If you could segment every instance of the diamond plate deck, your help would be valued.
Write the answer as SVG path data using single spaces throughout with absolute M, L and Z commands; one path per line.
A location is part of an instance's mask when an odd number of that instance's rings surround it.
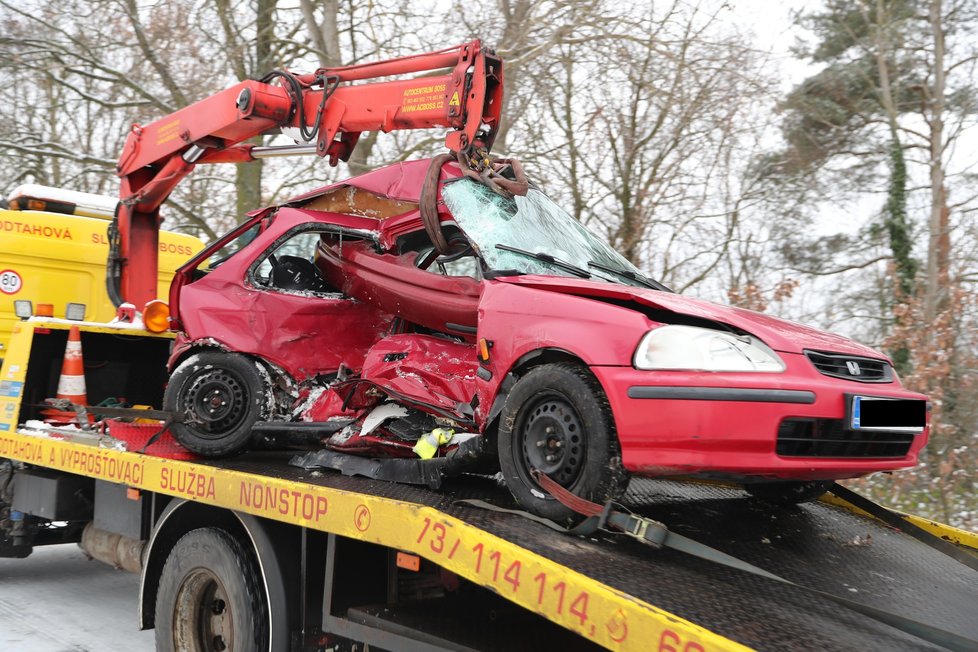
M 480 498 L 504 507 L 514 507 L 508 493 L 492 479 L 472 476 L 449 480 L 440 491 L 344 476 L 333 472 L 313 473 L 285 466 L 286 455 L 266 453 L 217 462 L 216 466 L 430 506 L 568 567 L 610 587 L 689 620 L 720 635 L 759 650 L 920 650 L 941 649 L 914 637 L 793 588 L 667 549 L 659 551 L 619 535 L 583 538 L 559 534 L 527 519 L 456 504 L 462 498 Z M 634 479 L 623 502 L 633 511 L 665 523 L 671 530 L 705 543 L 793 581 L 891 611 L 978 640 L 978 574 L 902 533 L 839 507 L 818 503 L 779 508 L 754 501 L 740 490 L 692 483 Z

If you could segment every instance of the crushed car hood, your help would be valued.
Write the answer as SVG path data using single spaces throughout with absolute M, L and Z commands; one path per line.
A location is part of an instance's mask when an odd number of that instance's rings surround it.
M 877 351 L 845 337 L 765 314 L 666 292 L 609 283 L 562 277 L 528 275 L 496 277 L 495 281 L 596 299 L 631 302 L 650 308 L 693 317 L 727 325 L 758 337 L 775 350 L 790 353 L 800 353 L 806 349 L 862 356 L 878 359 L 886 358 Z

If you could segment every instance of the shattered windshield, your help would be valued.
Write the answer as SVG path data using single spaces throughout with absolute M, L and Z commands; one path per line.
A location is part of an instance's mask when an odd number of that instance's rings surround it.
M 650 287 L 655 283 L 649 281 L 629 262 L 606 243 L 598 238 L 541 192 L 531 187 L 526 195 L 506 199 L 482 184 L 470 179 L 460 179 L 443 185 L 442 195 L 448 208 L 490 269 L 512 271 L 519 273 L 570 276 Z

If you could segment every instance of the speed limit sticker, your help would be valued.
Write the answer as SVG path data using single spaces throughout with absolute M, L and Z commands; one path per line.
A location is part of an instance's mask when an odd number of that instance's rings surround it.
M 22 288 L 22 278 L 15 270 L 7 269 L 0 272 L 0 292 L 9 295 L 17 293 Z

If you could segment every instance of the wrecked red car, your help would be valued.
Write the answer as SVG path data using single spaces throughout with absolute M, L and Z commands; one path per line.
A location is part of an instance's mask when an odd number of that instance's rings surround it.
M 317 464 L 382 478 L 436 484 L 441 476 L 468 468 L 502 471 L 506 484 L 523 507 L 561 521 L 571 514 L 533 480 L 536 469 L 577 494 L 600 503 L 622 494 L 631 475 L 698 475 L 736 480 L 757 496 L 778 501 L 802 501 L 821 494 L 832 480 L 914 465 L 927 437 L 926 397 L 903 389 L 884 355 L 848 339 L 765 315 L 681 296 L 652 281 L 532 186 L 525 196 L 505 197 L 448 164 L 440 172 L 437 234 L 422 219 L 419 206 L 428 160 L 393 165 L 262 210 L 178 271 L 171 290 L 171 324 L 178 333 L 163 407 L 182 416 L 173 433 L 187 448 L 207 456 L 233 455 L 265 436 L 322 443 Z M 450 245 L 447 252 L 433 245 L 437 235 Z

